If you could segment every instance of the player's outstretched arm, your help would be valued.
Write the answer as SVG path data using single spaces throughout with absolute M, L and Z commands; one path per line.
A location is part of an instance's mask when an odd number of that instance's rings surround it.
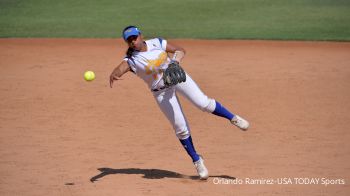
M 175 54 L 174 55 L 172 59 L 173 60 L 174 60 L 180 63 L 184 56 L 185 56 L 186 50 L 181 47 L 174 44 L 168 42 L 166 48 L 166 52 L 171 53 Z
M 113 71 L 110 76 L 110 86 L 112 89 L 114 80 L 120 80 L 120 77 L 127 72 L 130 71 L 130 67 L 126 61 L 122 61 Z

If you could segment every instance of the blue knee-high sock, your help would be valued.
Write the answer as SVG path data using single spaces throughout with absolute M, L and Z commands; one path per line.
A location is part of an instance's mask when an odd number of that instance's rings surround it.
M 234 114 L 233 114 L 229 111 L 223 106 L 219 103 L 220 102 L 214 101 L 216 102 L 216 106 L 214 111 L 212 113 L 218 116 L 224 117 L 225 118 L 229 120 L 233 120 L 232 119 L 234 116 Z
M 199 155 L 197 154 L 193 144 L 191 136 L 190 135 L 187 139 L 181 140 L 180 138 L 180 141 L 185 149 L 192 159 L 193 162 L 195 162 L 199 160 Z

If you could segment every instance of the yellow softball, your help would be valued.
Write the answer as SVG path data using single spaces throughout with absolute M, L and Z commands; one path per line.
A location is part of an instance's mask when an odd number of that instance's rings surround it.
M 87 81 L 91 81 L 95 79 L 95 73 L 92 71 L 86 71 L 84 74 L 84 79 Z

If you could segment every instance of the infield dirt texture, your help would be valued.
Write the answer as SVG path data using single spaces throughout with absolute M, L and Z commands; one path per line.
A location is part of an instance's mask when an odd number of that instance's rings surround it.
M 203 154 L 211 176 L 205 183 L 188 177 L 197 175 L 193 165 L 177 139 L 172 128 L 157 106 L 150 92 L 140 79 L 129 73 L 111 89 L 108 82 L 109 74 L 123 54 L 125 48 L 121 40 L 97 39 L 4 39 L 0 41 L 1 60 L 0 119 L 1 123 L 0 164 L 0 195 L 188 195 L 349 195 L 350 161 L 349 127 L 350 93 L 350 43 L 242 41 L 213 41 L 175 40 L 188 50 L 183 66 L 199 84 L 203 91 L 244 116 L 251 121 L 251 129 L 245 133 L 230 125 L 227 121 L 200 111 L 184 99 L 180 98 L 191 127 L 193 138 L 199 152 Z M 345 179 L 345 185 L 216 185 L 213 181 L 215 177 L 244 179 L 295 178 L 300 177 L 309 178 Z M 84 70 L 94 70 L 97 78 L 92 82 L 86 82 L 83 78 Z M 102 172 L 98 168 L 109 168 Z M 93 184 L 89 179 L 96 180 Z
M 23 195 L 27 196 L 154 195 L 328 195 L 350 196 L 350 42 L 290 41 L 266 41 L 171 39 L 181 37 L 219 39 L 237 39 L 349 40 L 349 5 L 348 1 L 306 0 L 284 5 L 282 1 L 216 1 L 204 0 L 208 3 L 206 7 L 198 1 L 180 2 L 178 6 L 188 5 L 183 14 L 193 12 L 193 18 L 183 15 L 183 23 L 171 23 L 174 19 L 158 18 L 153 26 L 150 19 L 159 15 L 149 10 L 151 6 L 142 4 L 137 0 L 130 1 L 135 7 L 120 7 L 124 1 L 101 1 L 101 6 L 93 6 L 91 1 L 54 1 L 51 8 L 45 1 L 0 1 L 0 38 L 0 155 L 0 196 Z M 180 100 L 192 131 L 192 136 L 197 149 L 204 157 L 211 176 L 207 181 L 198 181 L 193 164 L 178 140 L 171 126 L 159 109 L 151 93 L 143 82 L 130 72 L 109 88 L 109 74 L 123 58 L 126 47 L 122 40 L 118 38 L 121 28 L 129 24 L 139 25 L 147 37 L 162 36 L 185 48 L 187 53 L 182 65 L 207 95 L 218 100 L 230 109 L 248 119 L 252 125 L 247 132 L 242 132 L 225 120 L 198 110 L 180 95 Z M 167 1 L 162 6 L 156 5 L 158 13 L 167 13 L 162 8 L 168 8 L 172 14 L 182 10 Z M 94 71 L 97 79 L 87 83 L 82 76 L 86 70 Z M 236 3 L 234 15 L 228 12 L 232 2 Z M 112 8 L 121 8 L 116 16 Z M 134 15 L 125 15 L 129 11 L 135 11 Z M 139 13 L 145 9 L 146 17 Z M 103 37 L 107 39 L 94 39 L 90 37 Z M 266 184 L 267 180 L 273 180 L 273 184 Z M 255 184 L 247 179 L 265 184 Z M 213 14 L 212 21 L 206 14 Z M 86 37 L 72 39 L 63 37 Z M 326 186 L 325 181 L 334 183 Z

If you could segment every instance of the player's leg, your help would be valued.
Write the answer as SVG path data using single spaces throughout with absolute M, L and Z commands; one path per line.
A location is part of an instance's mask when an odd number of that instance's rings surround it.
M 217 101 L 206 96 L 188 74 L 186 74 L 186 82 L 176 85 L 176 90 L 184 96 L 196 106 L 202 110 L 227 119 L 231 121 L 231 123 L 235 125 L 244 130 L 245 130 L 249 127 L 249 123 L 238 115 L 234 114 L 227 109 L 221 104 Z
M 184 115 L 181 106 L 175 93 L 175 91 L 173 88 L 159 93 L 154 93 L 157 103 L 161 110 L 167 118 L 172 125 L 176 135 L 194 162 L 199 160 L 199 155 L 197 154 L 192 141 L 190 133 L 190 129 L 187 120 Z
M 208 171 L 205 166 L 201 157 L 197 153 L 193 144 L 192 138 L 190 134 L 190 129 L 187 121 L 183 113 L 181 105 L 175 93 L 175 89 L 171 88 L 161 92 L 154 93 L 154 96 L 161 110 L 170 122 L 172 125 L 178 138 L 195 165 L 198 173 L 201 179 L 208 179 Z

